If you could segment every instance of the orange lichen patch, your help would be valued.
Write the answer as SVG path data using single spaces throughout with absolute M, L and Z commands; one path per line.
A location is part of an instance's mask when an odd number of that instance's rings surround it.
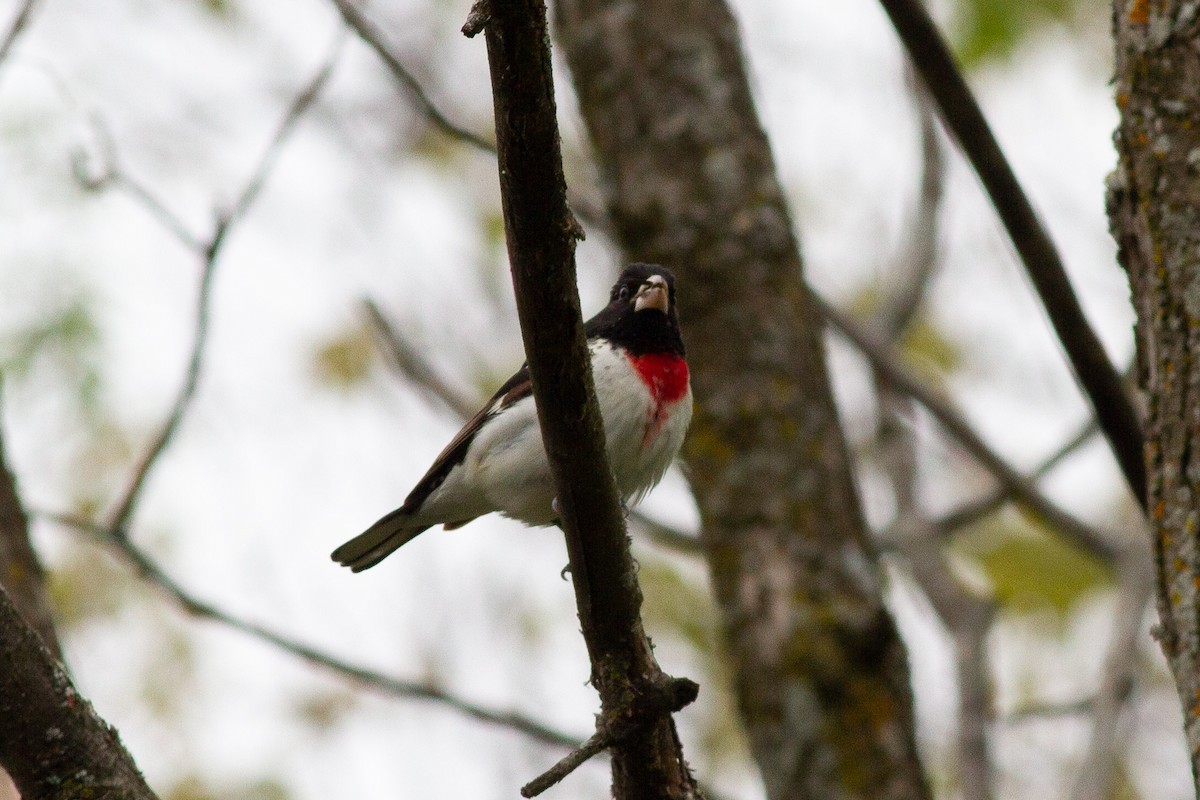
M 1134 0 L 1128 14 L 1128 20 L 1131 24 L 1140 25 L 1146 25 L 1149 21 L 1149 5 L 1148 0 Z
M 1162 520 L 1165 516 L 1165 503 L 1163 500 L 1159 500 L 1154 506 L 1153 511 L 1153 516 L 1155 520 Z
M 1115 101 L 1118 108 L 1123 109 L 1128 103 L 1130 99 L 1129 93 L 1125 92 L 1119 92 L 1116 96 Z

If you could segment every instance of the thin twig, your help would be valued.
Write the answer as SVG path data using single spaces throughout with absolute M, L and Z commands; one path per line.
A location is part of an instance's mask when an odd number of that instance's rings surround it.
M 948 512 L 933 523 L 942 536 L 947 536 L 973 524 L 997 510 L 1012 496 L 1009 487 L 1001 483 L 994 491 L 983 497 L 967 503 L 955 510 Z M 1026 480 L 1033 485 L 1091 440 L 1100 429 L 1094 417 L 1089 417 L 1086 423 L 1054 452 L 1026 476 Z
M 436 105 L 413 75 L 403 64 L 387 41 L 387 37 L 379 27 L 361 12 L 352 0 L 332 0 L 345 22 L 378 56 L 416 104 L 423 116 L 449 137 L 466 143 L 482 151 L 493 154 L 497 151 L 494 144 L 450 121 Z
M 228 212 L 219 216 L 210 239 L 199 248 L 203 261 L 197 296 L 193 339 L 183 381 L 165 421 L 135 466 L 125 489 L 108 517 L 108 529 L 119 536 L 131 517 L 150 472 L 176 433 L 194 398 L 203 366 L 209 327 L 213 281 L 223 245 L 232 229 L 242 220 L 258 196 L 285 142 L 328 82 L 341 50 L 342 38 L 339 34 L 332 52 L 315 76 L 294 99 L 251 175 Z
M 394 697 L 431 700 L 472 718 L 512 729 L 548 745 L 573 748 L 582 738 L 560 732 L 519 713 L 495 711 L 464 700 L 441 689 L 423 683 L 395 678 L 331 655 L 262 625 L 241 619 L 192 594 L 173 579 L 144 551 L 137 547 L 129 537 L 114 537 L 109 527 L 69 514 L 37 512 L 39 517 L 88 535 L 118 557 L 187 614 L 235 629 L 290 653 L 311 664 L 331 671 L 365 686 Z
M 636 509 L 631 509 L 629 513 L 629 520 L 637 524 L 642 534 L 655 543 L 665 548 L 689 555 L 702 556 L 705 551 L 700 539 L 697 535 L 685 532 L 651 518 L 641 511 Z
M 1147 501 L 1142 428 L 1139 416 L 1123 385 L 1119 374 L 1082 311 L 1059 254 L 1016 177 L 949 50 L 921 0 L 880 0 L 928 89 L 937 102 L 947 126 L 951 130 L 979 176 L 1046 309 L 1078 382 L 1088 397 L 1133 494 L 1144 510 Z
M 813 292 L 811 296 L 817 311 L 866 357 L 874 370 L 898 389 L 918 401 L 969 452 L 1008 489 L 1012 496 L 1080 548 L 1110 565 L 1116 560 L 1116 548 L 1092 527 L 1055 504 L 985 443 L 969 424 L 945 401 L 935 395 L 898 363 L 888 348 L 877 343 L 846 316 Z
M 464 421 L 475 414 L 483 399 L 470 397 L 451 386 L 439 374 L 401 334 L 373 300 L 363 299 L 362 305 L 369 324 L 386 351 L 387 360 L 399 374 L 441 401 Z
M 0 42 L 0 68 L 10 54 L 15 43 L 28 26 L 38 0 L 26 0 L 17 12 L 4 37 Z
M 915 206 L 909 226 L 910 233 L 896 269 L 899 279 L 892 282 L 899 287 L 887 295 L 873 316 L 873 325 L 884 339 L 893 340 L 908 327 L 923 302 L 938 266 L 937 250 L 939 226 L 938 215 L 944 194 L 946 175 L 946 161 L 936 118 L 928 93 L 913 74 L 911 80 L 911 94 L 919 121 L 922 171 Z
M 605 750 L 613 743 L 613 736 L 608 729 L 596 731 L 584 744 L 575 749 L 549 769 L 523 786 L 520 791 L 522 797 L 533 798 L 543 793 L 554 785 L 560 782 L 584 763 Z
M 120 162 L 111 130 L 106 121 L 97 114 L 91 114 L 89 122 L 96 139 L 99 167 L 94 167 L 89 163 L 93 160 L 82 147 L 72 155 L 72 164 L 74 175 L 80 186 L 89 191 L 98 191 L 115 187 L 126 192 L 163 227 L 167 230 L 188 250 L 202 254 L 207 246 L 206 240 L 192 232 L 179 216 L 175 213 L 152 191 L 138 180 L 132 177 Z

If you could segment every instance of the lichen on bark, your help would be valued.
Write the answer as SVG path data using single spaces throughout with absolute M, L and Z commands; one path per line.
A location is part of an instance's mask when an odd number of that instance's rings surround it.
M 1109 182 L 1109 216 L 1121 263 L 1128 273 L 1135 310 L 1139 382 L 1147 402 L 1146 453 L 1149 510 L 1155 538 L 1159 639 L 1175 677 L 1183 710 L 1194 779 L 1200 772 L 1200 552 L 1197 528 L 1200 514 L 1200 256 L 1200 108 L 1200 4 L 1192 0 L 1118 0 L 1113 4 L 1116 57 L 1115 97 L 1121 118 L 1115 137 L 1119 163 Z
M 877 564 L 859 505 L 826 370 L 821 325 L 810 304 L 796 241 L 769 147 L 751 100 L 735 21 L 721 0 L 557 0 L 558 33 L 570 64 L 619 242 L 630 258 L 666 263 L 679 273 L 679 299 L 697 406 L 684 456 L 702 514 L 703 534 L 732 661 L 740 707 L 770 798 L 924 798 L 929 796 L 916 754 L 909 676 L 904 649 L 883 601 Z

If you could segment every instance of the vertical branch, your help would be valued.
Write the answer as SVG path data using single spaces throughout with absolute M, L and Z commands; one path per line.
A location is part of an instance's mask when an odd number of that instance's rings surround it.
M 1200 226 L 1197 222 L 1200 193 L 1200 129 L 1194 123 L 1200 116 L 1200 84 L 1191 77 L 1200 74 L 1200 25 L 1194 3 L 1174 0 L 1153 3 L 1118 0 L 1114 1 L 1115 93 L 1120 119 L 1115 138 L 1119 164 L 1109 182 L 1108 213 L 1120 260 L 1129 275 L 1135 312 L 1139 380 L 1148 408 L 1146 424 L 1149 514 L 1154 533 L 1160 644 L 1173 674 L 1182 710 L 1195 790 L 1200 791 L 1200 493 L 1200 430 L 1195 421 L 1200 409 L 1200 307 L 1196 291 L 1200 283 Z
M 463 31 L 469 36 L 485 30 L 492 84 L 502 203 L 515 294 L 543 439 L 557 491 L 557 506 L 565 536 L 581 624 L 602 706 L 596 739 L 586 753 L 611 745 L 615 798 L 689 798 L 699 795 L 686 765 L 670 714 L 695 698 L 696 684 L 665 677 L 655 662 L 640 619 L 641 596 L 604 443 L 602 425 L 594 391 L 576 284 L 574 250 L 578 228 L 568 210 L 557 126 L 545 5 L 539 0 L 477 2 Z M 557 780 L 582 760 L 576 757 L 552 775 Z M 523 792 L 529 797 L 547 786 L 546 781 L 537 781 Z
M 1121 723 L 1122 713 L 1133 689 L 1140 655 L 1139 639 L 1143 634 L 1143 623 L 1153 588 L 1152 564 L 1145 542 L 1138 542 L 1123 553 L 1118 565 L 1117 602 L 1112 625 L 1113 630 L 1100 687 L 1093 704 L 1092 730 L 1088 748 L 1071 793 L 1071 800 L 1105 800 L 1114 796 L 1117 763 L 1123 744 Z

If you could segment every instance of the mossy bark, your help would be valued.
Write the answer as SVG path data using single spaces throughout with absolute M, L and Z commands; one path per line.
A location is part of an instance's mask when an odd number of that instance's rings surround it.
M 557 31 L 571 67 L 619 242 L 631 259 L 662 263 L 677 271 L 679 303 L 698 406 L 684 454 L 702 514 L 704 538 L 736 677 L 736 691 L 752 748 L 771 798 L 916 799 L 930 796 L 916 754 L 909 674 L 903 646 L 882 599 L 881 579 L 855 491 L 848 455 L 828 382 L 820 320 L 810 307 L 798 249 L 769 148 L 752 103 L 735 22 L 721 0 L 557 0 Z

